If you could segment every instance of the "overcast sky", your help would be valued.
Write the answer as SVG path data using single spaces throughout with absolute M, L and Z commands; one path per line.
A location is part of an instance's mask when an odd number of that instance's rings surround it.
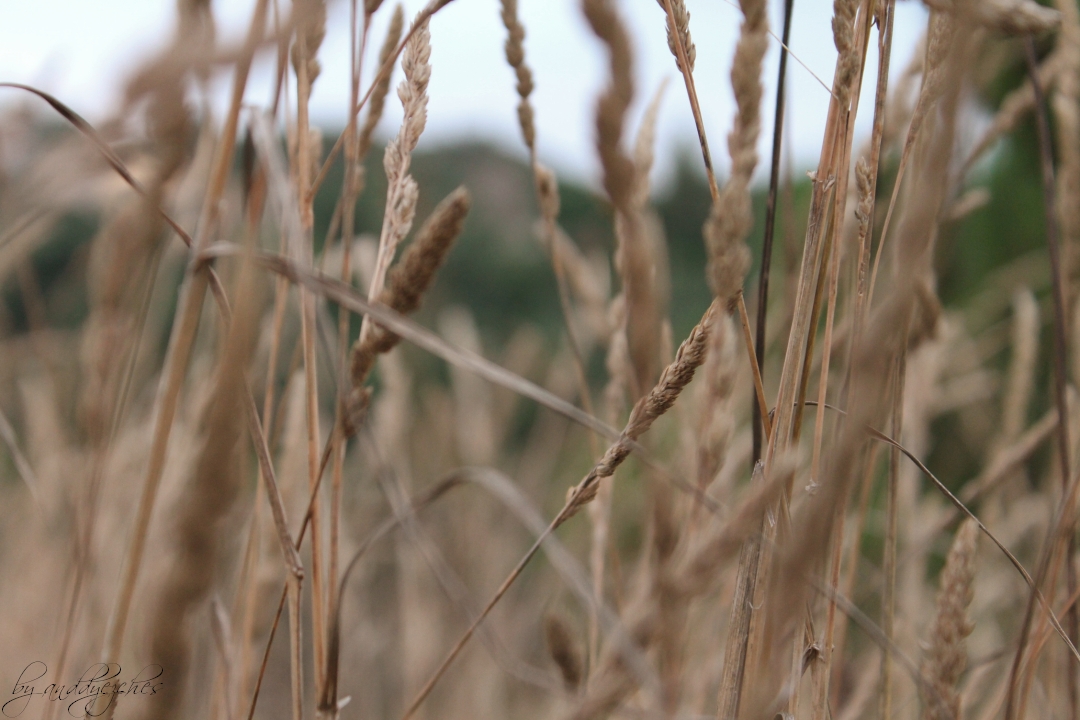
M 34 84 L 55 94 L 93 121 L 108 117 L 132 68 L 170 38 L 175 22 L 175 0 L 0 0 L 0 79 Z M 430 87 L 429 122 L 420 147 L 478 138 L 491 140 L 513 152 L 524 153 L 516 125 L 514 78 L 503 57 L 504 30 L 499 14 L 499 0 L 455 0 L 432 20 L 433 72 Z M 595 184 L 599 171 L 593 148 L 593 112 L 595 100 L 606 81 L 606 53 L 585 22 L 578 0 L 518 0 L 526 32 L 526 58 L 534 71 L 538 142 L 541 158 L 565 176 Z M 798 166 L 814 167 L 820 147 L 829 93 L 817 78 L 830 83 L 835 59 L 831 28 L 832 0 L 795 0 L 791 49 L 801 62 L 789 62 L 789 130 L 786 137 Z M 671 79 L 659 119 L 657 181 L 670 175 L 677 147 L 696 151 L 696 135 L 685 92 L 666 44 L 663 12 L 655 0 L 615 0 L 634 38 L 636 94 L 631 123 L 635 129 L 647 102 L 665 77 Z M 695 78 L 715 164 L 726 173 L 726 140 L 734 110 L 728 75 L 742 13 L 729 0 L 686 0 L 691 16 L 691 31 L 697 50 Z M 311 107 L 316 122 L 330 129 L 343 125 L 348 95 L 348 1 L 331 0 L 327 36 L 319 55 L 324 69 L 316 84 Z M 892 73 L 894 77 L 907 65 L 927 19 L 923 6 L 914 0 L 902 0 L 897 4 Z M 213 0 L 221 40 L 238 40 L 243 34 L 254 0 Z M 761 149 L 763 159 L 768 153 L 779 42 L 773 38 L 766 64 L 766 91 Z M 253 76 L 248 102 L 265 103 L 270 96 L 269 61 Z M 392 95 L 380 132 L 385 137 L 396 131 L 401 106 Z M 867 133 L 872 113 L 873 87 L 868 84 L 859 113 L 861 132 Z M 375 52 L 391 13 L 392 1 L 386 0 L 374 26 Z M 782 6 L 779 0 L 770 0 L 770 22 L 775 35 L 780 35 Z M 406 16 L 411 18 L 426 0 L 404 0 Z M 870 52 L 866 72 L 869 84 L 876 75 L 876 52 Z M 14 91 L 4 91 L 0 104 L 15 101 Z M 370 75 L 375 63 L 369 59 L 364 67 Z

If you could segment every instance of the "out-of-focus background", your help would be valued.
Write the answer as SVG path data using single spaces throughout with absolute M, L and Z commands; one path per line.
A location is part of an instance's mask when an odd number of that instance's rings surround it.
M 49 494 L 42 516 L 33 515 L 13 454 L 0 449 L 1 492 L 15 498 L 0 529 L 0 569 L 0 612 L 14 608 L 0 626 L 0 680 L 19 670 L 37 649 L 57 658 L 73 597 L 85 603 L 69 622 L 72 664 L 98 657 L 145 469 L 157 389 L 189 254 L 86 141 L 37 97 L 0 87 L 0 403 Z M 533 77 L 538 159 L 558 177 L 559 223 L 576 248 L 572 322 L 585 349 L 577 372 L 548 246 L 541 241 L 536 185 L 519 129 L 514 74 L 506 62 L 499 0 L 453 0 L 432 19 L 428 122 L 409 169 L 417 182 L 416 227 L 460 184 L 471 192 L 472 206 L 462 233 L 415 316 L 417 322 L 576 403 L 591 400 L 620 428 L 630 405 L 605 398 L 619 333 L 615 227 L 594 142 L 596 100 L 609 80 L 607 51 L 585 22 L 578 0 L 518 0 Z M 1029 114 L 1020 112 L 970 168 L 959 168 L 1025 75 L 1022 46 L 1016 37 L 990 33 L 965 78 L 947 198 L 934 226 L 933 290 L 943 307 L 938 332 L 912 361 L 907 438 L 922 460 L 957 491 L 980 476 L 1035 418 L 1043 429 L 1007 474 L 1000 497 L 1027 502 L 991 504 L 1030 568 L 1058 493 L 1051 456 L 1050 282 L 1035 130 Z M 342 544 L 351 550 L 394 511 L 374 479 L 389 466 L 417 493 L 461 465 L 490 465 L 512 478 L 536 507 L 551 515 L 603 450 L 596 438 L 545 410 L 404 343 L 374 371 L 372 423 L 390 462 L 349 447 Z M 0 0 L 0 79 L 46 90 L 90 121 L 140 178 L 153 177 L 161 145 L 144 102 L 126 106 L 129 81 L 173 42 L 178 7 L 174 0 Z M 655 0 L 617 0 L 633 45 L 635 92 L 622 139 L 629 146 L 651 100 L 661 91 L 649 203 L 660 259 L 657 309 L 670 323 L 653 353 L 665 362 L 711 302 L 702 229 L 712 204 L 686 93 L 666 42 L 664 12 Z M 407 537 L 380 545 L 353 580 L 341 696 L 354 695 L 356 716 L 395 717 L 464 629 L 463 599 L 448 602 Z M 810 204 L 810 170 L 818 164 L 836 62 L 830 0 L 795 0 L 764 387 L 775 398 Z M 564 702 L 542 629 L 545 615 L 565 620 L 576 642 L 594 625 L 547 566 L 533 565 L 490 622 L 526 670 L 473 647 L 432 697 L 428 717 L 533 717 L 528 711 Z M 749 487 L 751 370 L 731 323 L 725 352 L 649 438 L 665 463 L 730 499 Z M 266 303 L 251 366 L 260 399 L 265 381 L 272 454 L 280 460 L 291 518 L 303 516 L 307 478 L 302 337 L 295 290 L 281 290 L 284 324 L 271 331 L 271 280 L 263 276 Z M 229 512 L 215 599 L 249 622 L 232 651 L 243 669 L 257 666 L 283 573 L 272 530 L 251 522 L 256 471 L 249 452 L 242 472 L 244 501 Z M 463 577 L 473 606 L 487 597 L 532 540 L 494 502 L 453 497 L 425 526 Z M 697 51 L 694 77 L 721 187 L 729 174 L 728 134 L 736 111 L 729 75 L 743 14 L 730 0 L 687 0 Z M 146 557 L 171 559 L 177 552 L 170 525 L 202 448 L 206 399 L 220 338 L 207 300 Z M 162 188 L 164 202 L 183 227 L 195 229 L 233 69 L 225 63 L 202 78 L 185 69 L 190 124 L 171 147 L 184 157 Z M 908 608 L 898 622 L 900 642 L 915 656 L 951 535 L 940 498 L 910 466 L 905 473 Z M 914 0 L 896 3 L 888 123 L 870 235 L 880 232 L 920 82 L 927 6 Z M 620 473 L 609 536 L 596 552 L 601 597 L 620 603 L 649 557 L 651 484 L 642 467 L 630 461 Z M 326 154 L 342 131 L 348 108 L 348 2 L 331 0 L 310 109 Z M 402 125 L 397 66 L 356 205 L 354 282 L 371 269 L 387 200 L 384 147 Z M 998 556 L 984 576 L 983 622 L 972 643 L 988 667 L 1004 656 L 1027 590 Z M 723 587 L 708 597 L 709 622 L 686 645 L 710 660 L 689 670 L 685 707 L 713 713 L 735 564 L 728 563 Z M 854 601 L 878 618 L 885 492 L 866 491 L 845 571 L 860 581 Z M 772 36 L 766 56 L 745 295 L 754 314 L 780 42 Z M 194 707 L 241 708 L 254 676 L 219 682 L 209 615 L 191 613 L 199 667 L 189 674 L 221 697 L 190 696 Z M 345 183 L 339 157 L 314 197 L 313 254 L 330 273 L 342 264 L 335 211 Z M 317 397 L 324 435 L 334 424 L 336 306 L 320 299 Z M 169 584 L 171 568 L 148 561 L 125 652 L 135 659 L 171 618 L 153 614 L 152 589 Z M 242 142 L 224 193 L 222 243 L 247 240 L 247 172 L 258 153 Z M 836 673 L 834 695 L 848 707 L 857 683 L 871 696 L 878 652 L 860 635 Z M 102 504 L 85 588 L 72 590 L 85 505 L 94 471 L 116 505 Z M 220 51 L 238 48 L 254 6 L 253 0 L 216 0 L 211 4 Z M 266 717 L 287 716 L 289 657 L 283 628 L 267 668 Z M 875 29 L 863 74 L 852 160 L 862 156 L 870 135 L 877 53 Z M 274 99 L 275 47 L 258 54 L 244 103 L 265 109 Z M 370 83 L 393 3 L 387 1 L 372 25 L 361 86 Z M 297 107 L 291 69 L 275 125 L 284 149 Z M 280 248 L 280 207 L 253 221 L 264 249 Z M 853 279 L 854 200 L 840 226 L 845 243 L 843 288 Z M 590 556 L 590 526 L 580 522 L 559 535 L 580 559 Z M 710 410 L 726 425 L 709 473 Z M 115 397 L 119 420 L 108 440 L 102 414 Z M 897 240 L 882 261 L 886 278 L 905 247 Z M 770 27 L 779 35 L 783 6 L 769 2 Z M 1035 48 L 1044 63 L 1056 41 L 1047 34 Z M 847 362 L 845 326 L 839 325 L 835 353 Z M 910 684 L 905 712 L 913 718 L 918 694 Z M 869 480 L 886 476 L 882 462 L 866 469 Z M 425 4 L 407 0 L 406 22 Z M 253 599 L 230 594 L 234 579 Z M 799 493 L 817 479 L 799 476 Z M 902 193 L 897 218 L 910 210 Z
M 90 119 L 103 117 L 117 105 L 126 75 L 170 38 L 176 26 L 174 0 L 39 0 L 0 3 L 0 79 L 31 84 L 53 93 Z M 455 0 L 432 21 L 432 59 L 435 67 L 430 86 L 429 123 L 419 148 L 428 149 L 481 139 L 519 157 L 524 157 L 517 124 L 513 75 L 503 58 L 503 33 L 497 0 Z M 595 99 L 605 79 L 604 49 L 591 33 L 575 0 L 527 0 L 520 3 L 520 16 L 527 31 L 526 46 L 537 84 L 534 96 L 540 157 L 567 178 L 595 186 L 599 170 L 593 147 L 592 122 Z M 831 38 L 832 0 L 806 0 L 795 3 L 790 48 L 796 57 L 790 64 L 788 136 L 792 162 L 804 169 L 817 163 L 836 54 Z M 628 0 L 620 4 L 635 43 L 636 114 L 640 114 L 662 81 L 670 80 L 669 95 L 659 118 L 656 175 L 661 184 L 670 183 L 677 172 L 673 146 L 697 153 L 693 120 L 676 70 L 671 63 L 662 22 L 664 9 L 654 0 Z M 734 107 L 728 73 L 742 15 L 734 0 L 707 0 L 688 3 L 693 25 L 710 38 L 697 44 L 696 82 L 701 88 L 702 113 L 714 136 L 716 162 L 722 170 L 728 162 L 722 143 Z M 314 121 L 330 129 L 340 125 L 348 99 L 348 2 L 330 2 L 327 31 L 320 55 L 323 70 L 310 102 Z M 926 20 L 926 8 L 915 0 L 903 0 L 897 4 L 892 76 L 899 75 L 913 55 Z M 239 43 L 254 4 L 253 0 L 219 0 L 213 4 L 219 39 Z M 771 42 L 765 65 L 766 97 L 774 93 L 784 5 L 770 3 Z M 273 59 L 265 56 L 252 78 L 249 102 L 270 101 Z M 858 123 L 863 136 L 869 132 L 873 103 L 872 92 L 862 98 Z M 393 131 L 401 120 L 401 105 L 391 101 L 383 122 L 384 135 Z M 770 147 L 771 113 L 766 111 L 759 145 L 764 156 Z M 372 38 L 382 38 L 388 18 L 380 15 L 373 25 Z M 218 111 L 226 103 L 226 82 L 215 83 Z M 412 17 L 424 2 L 404 1 L 406 17 Z M 875 53 L 868 54 L 866 74 L 872 78 L 877 71 Z M 757 176 L 764 178 L 768 165 L 761 164 Z M 370 62 L 365 77 L 375 72 Z

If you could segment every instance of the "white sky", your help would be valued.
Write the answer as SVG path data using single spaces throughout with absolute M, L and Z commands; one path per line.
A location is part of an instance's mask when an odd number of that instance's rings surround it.
M 3 0 L 0 4 L 0 80 L 29 83 L 53 93 L 93 121 L 103 119 L 118 102 L 125 77 L 172 34 L 176 0 Z M 501 23 L 498 0 L 455 0 L 432 20 L 433 70 L 430 88 L 429 123 L 420 148 L 466 139 L 486 139 L 523 155 L 516 123 L 514 77 L 503 56 L 504 29 Z M 526 57 L 534 72 L 538 141 L 541 159 L 567 177 L 595 184 L 599 171 L 593 148 L 593 112 L 595 99 L 606 83 L 606 52 L 585 23 L 578 0 L 519 0 L 519 12 L 526 29 Z M 647 103 L 664 77 L 671 79 L 659 119 L 656 180 L 670 175 L 677 146 L 697 153 L 696 133 L 681 79 L 667 48 L 663 12 L 655 0 L 615 0 L 629 26 L 635 48 L 636 95 L 631 122 L 631 138 Z M 835 60 L 831 31 L 832 0 L 795 0 L 791 50 L 810 70 L 794 60 L 788 63 L 789 111 L 785 142 L 791 141 L 795 161 L 804 168 L 817 163 L 829 94 L 810 71 L 829 84 Z M 728 0 L 687 0 L 697 54 L 695 77 L 714 162 L 723 175 L 728 167 L 726 141 L 734 110 L 728 74 L 742 13 Z M 312 99 L 313 118 L 326 128 L 343 125 L 348 95 L 348 5 L 346 0 L 331 0 L 327 36 L 320 53 L 323 69 Z M 927 19 L 923 6 L 913 0 L 903 0 L 897 5 L 892 68 L 893 78 L 906 66 Z M 213 0 L 219 38 L 235 41 L 242 37 L 254 0 Z M 779 44 L 774 38 L 765 64 L 766 90 L 758 178 L 767 172 Z M 858 125 L 865 134 L 871 121 L 876 52 L 869 53 Z M 248 102 L 266 103 L 270 94 L 269 59 L 253 77 Z M 376 19 L 366 72 L 369 76 L 394 0 L 386 0 Z M 392 94 L 380 131 L 384 137 L 396 131 L 401 106 Z M 770 23 L 777 36 L 781 33 L 781 0 L 770 0 Z M 426 0 L 404 0 L 406 17 L 410 19 Z M 0 103 L 18 101 L 15 91 L 4 90 Z

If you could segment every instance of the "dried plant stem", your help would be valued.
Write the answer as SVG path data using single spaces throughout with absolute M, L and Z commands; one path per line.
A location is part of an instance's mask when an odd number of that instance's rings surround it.
M 393 54 L 385 58 L 363 97 L 353 107 L 351 113 L 358 114 L 378 90 L 380 83 L 384 82 L 390 75 L 397 60 L 414 34 L 424 26 L 436 12 L 449 4 L 453 0 L 431 0 L 417 15 L 405 36 L 401 40 Z M 326 157 L 311 185 L 309 192 L 312 199 L 329 172 L 333 162 L 342 150 L 345 136 L 343 132 L 328 152 Z
M 586 375 L 584 355 L 573 322 L 574 314 L 563 261 L 558 226 L 560 203 L 558 183 L 554 173 L 540 165 L 536 151 L 535 112 L 529 99 L 534 87 L 532 71 L 526 61 L 524 46 L 525 29 L 517 14 L 517 0 L 501 0 L 502 19 L 508 35 L 505 45 L 505 52 L 508 64 L 514 69 L 518 80 L 516 89 L 519 96 L 518 117 L 520 129 L 529 154 L 529 161 L 540 211 L 544 244 L 548 247 L 561 310 L 577 378 L 582 406 L 586 413 L 594 415 L 591 394 Z M 596 435 L 590 432 L 589 439 L 594 457 L 599 457 L 600 449 Z
M 339 310 L 338 324 L 339 394 L 334 425 L 331 430 L 330 451 L 332 459 L 330 503 L 330 518 L 327 617 L 335 618 L 340 601 L 338 594 L 341 510 L 344 461 L 348 439 L 342 431 L 347 404 L 344 388 L 348 386 L 346 370 L 349 345 L 350 314 Z M 341 201 L 342 214 L 341 231 L 342 264 L 341 281 L 348 284 L 352 275 L 351 252 L 353 242 L 356 198 L 359 192 L 360 165 L 361 161 L 357 123 L 358 114 L 350 113 L 345 136 L 345 170 Z M 358 101 L 362 62 L 368 34 L 370 15 L 363 11 L 362 28 L 357 32 L 358 0 L 352 0 L 350 4 L 350 107 L 355 106 Z M 328 655 L 324 661 L 327 668 L 332 668 L 320 696 L 320 710 L 336 718 L 337 708 L 337 668 Z M 328 646 L 334 642 L 333 638 L 328 638 Z
M 882 566 L 885 579 L 882 603 L 882 629 L 891 643 L 895 636 L 895 611 L 898 523 L 898 503 L 900 451 L 894 446 L 890 451 L 888 481 L 886 497 L 886 524 Z M 906 352 L 902 349 L 893 364 L 892 435 L 898 439 L 902 437 L 903 409 L 906 368 Z M 882 659 L 880 708 L 882 717 L 891 717 L 893 689 L 892 680 L 892 658 L 887 655 Z M 902 333 L 906 339 L 907 333 L 906 327 Z M 906 348 L 906 341 L 901 347 Z
M 821 643 L 821 662 L 814 665 L 814 685 L 812 713 L 813 720 L 824 720 L 828 715 L 830 676 L 834 655 L 833 643 L 836 633 L 836 602 L 830 597 L 826 603 L 826 613 L 825 626 Z M 839 593 L 840 589 L 844 534 L 844 520 L 847 509 L 848 500 L 846 494 L 836 510 L 831 546 L 832 552 L 829 564 L 829 577 L 827 586 Z M 855 546 L 859 545 L 856 537 Z
M 736 302 L 743 332 L 743 337 L 749 356 L 749 363 L 752 370 L 755 394 L 758 410 L 761 414 L 761 420 L 767 441 L 771 436 L 772 431 L 767 403 L 765 396 L 760 368 L 754 353 L 754 345 L 750 327 L 750 323 L 742 291 L 739 291 Z
M 153 507 L 164 468 L 169 438 L 206 290 L 210 283 L 209 272 L 189 272 L 181 289 L 180 297 L 155 406 L 155 421 L 148 466 L 124 562 L 124 568 L 108 623 L 103 651 L 104 662 L 113 662 L 118 657 L 124 638 L 128 616 L 144 552 Z M 192 248 L 196 254 L 207 246 L 216 232 L 219 203 L 231 165 L 241 105 L 254 52 L 261 40 L 266 18 L 267 0 L 258 0 L 241 56 L 236 65 L 230 105 L 221 134 L 200 219 L 199 230 Z
M 895 0 L 886 0 L 877 4 L 878 44 L 878 75 L 876 85 L 870 160 L 863 168 L 857 169 L 857 177 L 867 186 L 861 189 L 860 205 L 855 214 L 859 222 L 858 250 L 854 320 L 845 381 L 841 394 L 846 396 L 851 380 L 853 354 L 861 341 L 866 311 L 865 303 L 873 227 L 874 205 L 878 167 L 883 138 L 892 43 Z M 848 596 L 853 591 L 861 537 L 869 506 L 871 476 L 876 450 L 864 450 L 866 455 L 856 532 L 852 540 L 848 569 L 842 588 L 840 584 L 841 563 L 844 535 L 844 524 L 841 520 L 837 522 L 834 539 L 830 585 Z M 814 720 L 824 720 L 827 713 L 836 650 L 842 652 L 846 633 L 846 623 L 836 629 L 835 620 L 835 602 L 830 597 L 827 602 L 823 655 L 824 664 L 815 692 Z
M 275 283 L 275 294 L 268 368 L 264 394 L 262 415 L 266 435 L 272 436 L 274 429 L 273 421 L 274 391 L 277 363 L 288 285 L 287 281 L 280 278 Z M 240 686 L 237 701 L 242 703 L 247 694 L 247 684 L 251 668 L 251 646 L 255 630 L 255 616 L 258 597 L 258 585 L 250 575 L 246 583 L 246 597 L 241 628 L 241 661 L 239 669 Z M 248 541 L 257 559 L 259 552 L 259 533 L 263 519 L 263 506 L 266 490 L 266 481 L 260 469 L 257 479 L 255 502 Z
M 829 237 L 826 253 L 829 269 L 827 286 L 828 300 L 824 341 L 822 351 L 819 384 L 819 403 L 816 416 L 811 468 L 811 479 L 816 482 L 819 476 L 824 417 L 824 404 L 826 400 L 839 276 L 839 266 L 841 258 L 840 239 L 846 217 L 849 171 L 854 134 L 855 116 L 861 94 L 862 79 L 875 5 L 875 0 L 866 0 L 859 9 L 854 32 L 854 48 L 846 51 L 848 58 L 839 60 L 842 65 L 854 65 L 857 57 L 858 69 L 844 71 L 851 73 L 850 87 L 841 89 L 843 95 L 850 97 L 850 109 L 844 109 L 846 122 L 836 187 L 833 196 L 833 208 L 830 223 L 826 226 Z M 799 398 L 801 409 L 808 384 L 804 379 Z M 820 301 L 820 292 L 815 298 L 814 318 L 818 316 L 817 305 Z M 797 416 L 795 435 L 797 437 L 802 413 Z M 825 279 L 824 260 L 818 283 Z M 812 356 L 808 354 L 803 366 L 808 369 Z M 814 337 L 812 333 L 807 348 L 812 348 Z
M 574 312 L 567 281 L 558 222 L 560 207 L 559 187 L 554 173 L 539 164 L 536 149 L 535 113 L 529 98 L 534 88 L 533 73 L 526 61 L 524 43 L 525 31 L 517 12 L 517 0 L 501 0 L 501 16 L 507 31 L 505 53 L 508 64 L 514 69 L 517 81 L 519 127 L 529 154 L 529 162 L 541 215 L 541 229 L 544 244 L 548 248 L 560 306 L 577 382 L 582 409 L 589 415 L 595 415 L 585 367 L 585 357 L 574 326 Z M 589 509 L 594 526 L 590 559 L 594 591 L 599 602 L 603 596 L 607 534 L 606 497 Z M 589 625 L 588 668 L 592 668 L 598 648 L 599 617 L 590 609 Z M 599 459 L 601 451 L 599 439 L 595 433 L 589 433 L 590 450 L 594 460 Z M 654 117 L 659 99 L 659 93 L 647 113 Z
M 923 84 L 911 118 L 890 200 L 879 241 L 877 252 L 873 262 L 866 302 L 867 307 L 871 306 L 882 255 L 891 221 L 909 159 L 919 137 L 926 118 L 941 97 L 944 90 L 944 62 L 953 45 L 956 32 L 956 19 L 949 13 L 936 10 L 931 13 L 927 35 L 927 46 L 923 74 Z
M 802 265 L 795 304 L 795 310 L 780 385 L 773 431 L 765 456 L 765 474 L 769 477 L 775 457 L 798 437 L 815 333 L 814 322 L 818 316 L 830 253 L 835 251 L 836 225 L 841 224 L 845 192 L 838 191 L 837 184 L 846 189 L 847 170 L 853 131 L 853 105 L 851 99 L 859 68 L 859 58 L 865 55 L 868 21 L 855 27 L 855 3 L 836 2 L 833 24 L 835 40 L 839 51 L 820 162 L 815 178 Z M 765 616 L 759 619 L 751 612 L 750 627 L 745 632 L 752 652 L 747 653 L 746 664 L 755 669 L 771 655 L 765 644 L 774 634 L 771 625 L 784 620 Z M 758 563 L 761 572 L 772 566 L 772 552 L 776 530 L 774 525 L 765 528 L 764 558 Z M 792 490 L 790 483 L 781 500 L 781 517 L 787 517 L 787 504 Z M 729 690 L 741 694 L 741 684 Z M 755 696 L 760 698 L 762 689 L 755 686 Z M 825 538 L 832 536 L 831 528 Z
M 309 39 L 301 31 L 297 36 L 294 52 L 299 61 L 294 61 L 297 77 L 297 180 L 302 238 L 300 252 L 310 266 L 313 262 L 313 247 L 311 233 L 313 222 L 312 196 L 308 191 L 314 151 L 308 118 L 308 103 L 313 78 L 309 77 L 313 57 L 317 48 L 308 47 Z M 309 489 L 316 487 L 321 473 L 319 458 L 320 439 L 316 350 L 316 319 L 314 297 L 306 288 L 300 288 L 301 338 L 305 381 L 308 475 Z M 312 590 L 312 641 L 316 687 L 322 689 L 324 680 L 326 588 L 320 503 L 316 501 L 312 515 Z M 292 604 L 290 604 L 290 622 L 292 622 Z
M 874 476 L 874 471 L 880 446 L 875 444 L 861 450 L 860 463 L 861 481 L 855 526 L 848 551 L 845 569 L 834 571 L 837 573 L 844 572 L 840 583 L 837 587 L 839 592 L 849 597 L 854 590 L 861 548 L 861 541 L 865 530 L 869 509 Z M 833 674 L 838 674 L 842 665 L 841 661 L 846 645 L 847 623 L 839 623 L 835 628 L 835 639 L 826 646 L 826 659 L 829 664 L 830 676 L 824 681 L 830 683 L 831 689 L 826 695 L 823 702 L 835 705 L 839 702 L 840 682 L 834 682 Z M 831 601 L 827 608 L 832 608 Z M 835 615 L 835 608 L 831 610 Z
M 267 482 L 260 466 L 256 481 L 256 490 L 247 544 L 251 568 L 244 576 L 237 590 L 237 603 L 242 596 L 244 600 L 239 634 L 240 656 L 238 691 L 236 697 L 236 707 L 232 717 L 239 717 L 246 694 L 253 659 L 252 649 L 259 590 L 254 574 L 261 551 L 261 533 Z M 262 417 L 265 436 L 272 437 L 274 433 L 275 382 L 288 287 L 288 282 L 278 277 L 275 282 L 274 301 L 266 377 L 264 387 Z M 266 184 L 265 174 L 260 170 L 253 185 L 256 189 L 249 201 L 248 226 L 249 235 L 253 238 L 264 207 Z M 268 442 L 267 453 L 272 443 Z
M 849 356 L 861 340 L 868 306 L 869 264 L 872 252 L 873 224 L 880 157 L 884 137 L 888 86 L 888 79 L 891 57 L 895 0 L 886 0 L 879 14 L 879 35 L 878 40 L 879 58 L 870 155 L 863 171 L 865 202 L 861 202 L 857 215 L 859 222 L 858 252 L 854 317 Z M 850 375 L 845 382 L 845 388 L 851 384 Z M 849 374 L 851 364 L 849 357 Z
M 711 196 L 714 203 L 719 197 L 719 190 L 714 171 L 695 85 L 692 73 L 692 62 L 689 57 L 688 49 L 685 45 L 683 33 L 677 32 L 671 32 L 670 28 L 675 28 L 677 24 L 673 6 L 673 0 L 661 0 L 666 14 L 669 28 L 669 39 L 673 41 L 678 67 L 683 77 L 693 116 L 701 150 Z
M 835 235 L 832 231 L 835 224 L 835 217 L 832 212 L 835 207 L 836 186 L 834 182 L 830 189 L 825 218 L 823 255 L 821 259 L 811 306 L 811 317 L 817 320 L 821 314 L 821 307 L 826 291 L 826 284 L 829 277 L 833 258 L 839 254 L 835 252 Z M 796 406 L 793 416 L 791 431 L 791 441 L 795 442 L 800 438 L 805 408 L 805 402 L 809 387 L 817 335 L 816 326 L 810 328 L 802 351 L 803 359 L 796 397 Z
M 717 714 L 718 720 L 734 720 L 738 717 L 743 685 L 748 659 L 752 617 L 752 604 L 756 596 L 761 553 L 760 539 L 754 537 L 744 544 L 740 553 L 729 625 L 733 630 L 728 633 L 725 648 L 725 660 L 718 692 L 719 704 Z M 764 483 L 763 465 L 760 461 L 755 465 L 752 482 Z

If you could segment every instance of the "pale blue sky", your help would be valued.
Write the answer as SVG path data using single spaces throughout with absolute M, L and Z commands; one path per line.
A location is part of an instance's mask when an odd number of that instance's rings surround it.
M 175 0 L 0 0 L 0 79 L 35 84 L 55 94 L 92 120 L 102 120 L 115 105 L 126 74 L 170 36 L 175 18 Z M 502 56 L 505 31 L 501 25 L 498 0 L 455 0 L 432 21 L 433 73 L 430 88 L 429 125 L 420 146 L 446 143 L 463 138 L 487 138 L 513 151 L 522 152 L 516 124 L 514 79 Z M 606 55 L 582 17 L 578 0 L 519 0 L 521 18 L 527 29 L 526 53 L 537 83 L 534 96 L 541 158 L 568 177 L 594 183 L 598 173 L 593 144 L 593 106 L 605 80 Z M 696 136 L 685 93 L 666 44 L 663 12 L 655 0 L 616 0 L 635 40 L 637 89 L 632 121 L 635 128 L 645 105 L 664 77 L 671 78 L 658 129 L 658 181 L 670 173 L 674 147 L 696 148 Z M 734 111 L 728 75 L 742 13 L 727 0 L 687 0 L 697 55 L 695 76 L 714 160 L 722 172 L 727 165 L 726 138 Z M 347 1 L 331 0 L 327 35 L 320 56 L 324 68 L 312 99 L 313 116 L 326 128 L 343 124 L 348 94 Z M 789 64 L 791 143 L 798 165 L 812 168 L 820 147 L 829 93 L 807 69 L 794 61 Z M 796 0 L 791 49 L 819 78 L 830 83 L 835 57 L 831 33 L 832 0 Z M 925 25 L 926 11 L 916 0 L 901 0 L 897 6 L 892 69 L 894 78 L 906 64 Z M 220 38 L 240 38 L 254 0 L 213 0 Z M 767 61 L 765 119 L 760 148 L 767 158 L 779 43 L 773 39 Z M 248 101 L 264 103 L 269 96 L 269 63 L 254 76 Z M 395 131 L 401 107 L 392 95 L 381 130 L 384 137 Z M 859 127 L 866 133 L 872 111 L 872 85 L 863 93 Z M 380 41 L 393 1 L 386 0 L 377 20 L 373 37 Z M 782 7 L 779 0 L 769 0 L 772 29 L 779 36 Z M 406 17 L 411 17 L 425 0 L 405 0 Z M 866 74 L 871 83 L 876 73 L 876 53 L 871 51 Z M 2 104 L 16 99 L 0 95 Z

